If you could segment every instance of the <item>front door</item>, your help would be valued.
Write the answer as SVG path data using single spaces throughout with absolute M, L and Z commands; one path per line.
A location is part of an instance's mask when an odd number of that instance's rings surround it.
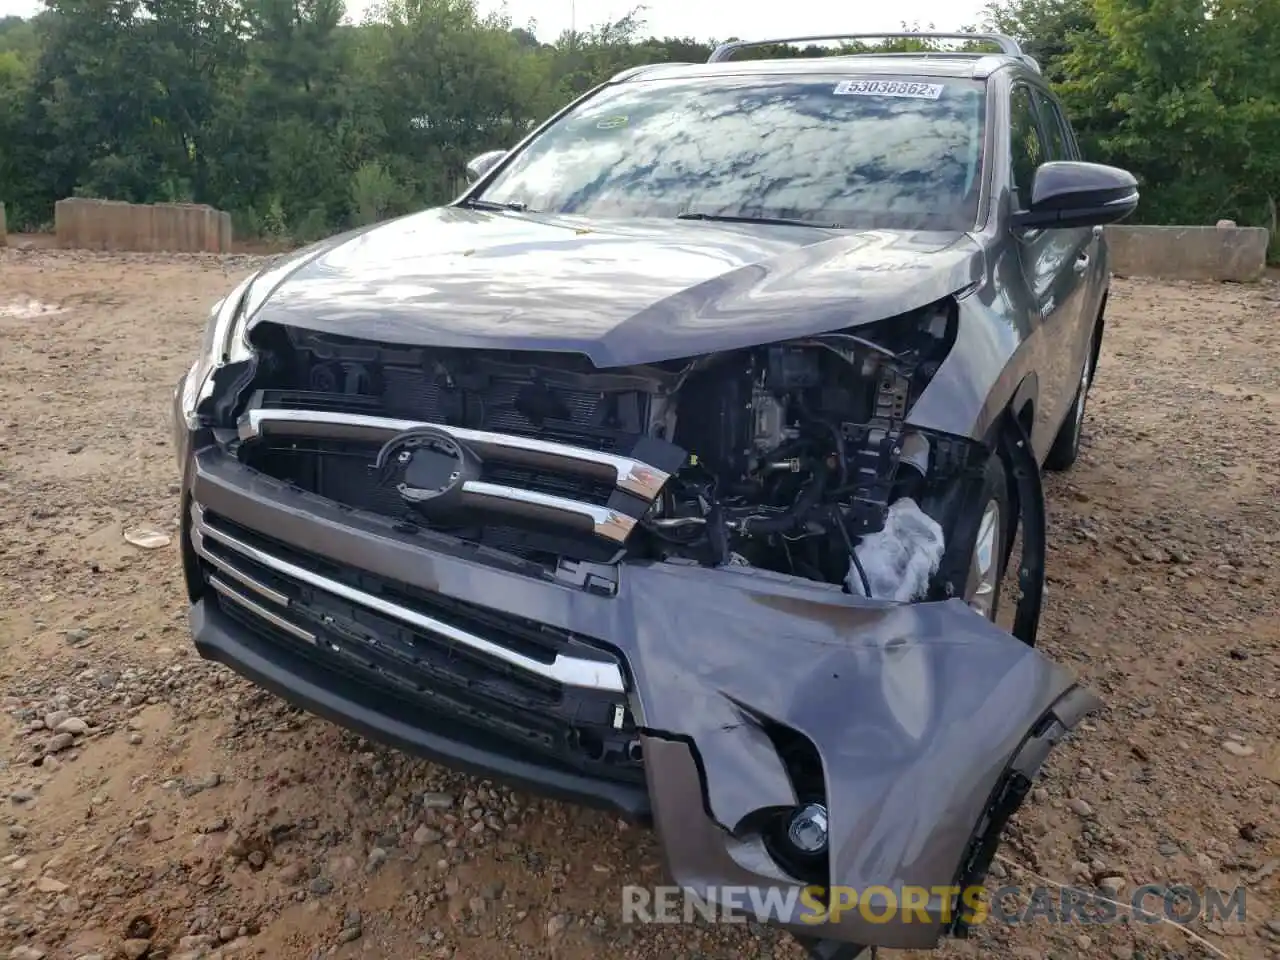
M 1020 261 L 1034 311 L 1036 367 L 1041 373 L 1031 442 L 1039 460 L 1043 460 L 1061 423 L 1070 412 L 1079 380 L 1089 324 L 1085 317 L 1086 295 L 1096 239 L 1089 228 L 1018 231 Z M 1012 201 L 1019 210 L 1029 205 L 1035 170 L 1044 162 L 1073 159 L 1071 142 L 1053 113 L 1042 105 L 1055 106 L 1042 91 L 1020 82 L 1011 91 L 1011 118 Z

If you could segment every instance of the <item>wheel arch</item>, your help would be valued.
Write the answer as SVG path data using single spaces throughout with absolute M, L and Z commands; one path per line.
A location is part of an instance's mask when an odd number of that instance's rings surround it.
M 1013 635 L 1033 647 L 1036 641 L 1042 604 L 1046 553 L 1046 513 L 1040 466 L 1022 415 L 1025 411 L 1011 406 L 998 423 L 996 432 L 997 450 L 1004 464 L 1009 485 L 1008 494 L 1015 522 L 1011 524 L 1006 545 L 1005 569 L 1008 570 L 1017 531 L 1022 531 L 1022 547 L 1017 576 L 1021 595 L 1016 609 Z
M 994 421 L 987 442 L 988 447 L 1001 456 L 1006 473 L 1010 480 L 1008 493 L 1012 516 L 1006 536 L 1004 564 L 1006 568 L 1022 521 L 1022 507 L 1019 484 L 1013 482 L 1014 463 L 1009 453 L 1011 434 L 1017 434 L 1014 424 L 1029 443 L 1033 431 L 1038 397 L 1038 379 L 1034 372 L 1029 374 L 1020 382 L 1007 407 Z

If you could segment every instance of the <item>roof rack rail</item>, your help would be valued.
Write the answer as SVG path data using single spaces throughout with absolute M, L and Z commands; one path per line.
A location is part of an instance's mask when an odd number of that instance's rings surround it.
M 678 66 L 693 66 L 693 62 L 679 62 L 673 61 L 671 62 L 644 64 L 622 69 L 610 78 L 609 83 L 617 83 L 640 75 L 650 70 L 661 67 Z
M 998 33 L 928 32 L 899 31 L 898 32 L 858 33 L 778 38 L 753 41 L 734 41 L 721 44 L 712 52 L 707 63 L 727 61 L 737 51 L 753 47 L 810 42 L 827 42 L 840 40 L 897 39 L 984 41 L 996 45 L 1004 55 L 1021 59 L 1026 59 L 1018 42 L 1010 36 Z

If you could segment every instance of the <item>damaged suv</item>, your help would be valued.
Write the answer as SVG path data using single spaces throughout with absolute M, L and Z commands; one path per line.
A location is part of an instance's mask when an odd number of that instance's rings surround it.
M 182 472 L 182 550 L 196 648 L 284 698 L 373 738 L 459 768 L 654 822 L 675 880 L 698 897 L 741 906 L 798 934 L 816 956 L 851 955 L 867 945 L 918 949 L 965 928 L 955 889 L 983 880 L 1001 831 L 1051 747 L 1099 702 L 1035 649 L 1045 553 L 1040 467 L 1067 468 L 1076 457 L 1110 278 L 1103 227 L 1136 209 L 1136 181 L 1122 170 L 1083 162 L 1070 128 L 1035 66 L 1008 37 L 963 35 L 1001 52 L 733 60 L 743 42 L 720 47 L 708 63 L 637 67 L 584 95 L 512 148 L 473 160 L 470 186 L 455 203 L 333 238 L 279 260 L 243 282 L 215 307 L 200 354 L 175 391 L 175 431 Z M 1013 631 L 997 626 L 1003 576 L 1018 541 L 1017 594 L 1005 603 Z M 833 908 L 803 916 L 784 907 L 799 889 Z

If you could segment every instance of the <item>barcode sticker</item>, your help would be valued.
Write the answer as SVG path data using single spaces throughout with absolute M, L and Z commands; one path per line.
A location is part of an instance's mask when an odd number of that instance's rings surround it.
M 944 89 L 943 84 L 937 84 L 908 81 L 847 80 L 839 83 L 833 91 L 835 95 L 848 96 L 883 96 L 938 100 Z

